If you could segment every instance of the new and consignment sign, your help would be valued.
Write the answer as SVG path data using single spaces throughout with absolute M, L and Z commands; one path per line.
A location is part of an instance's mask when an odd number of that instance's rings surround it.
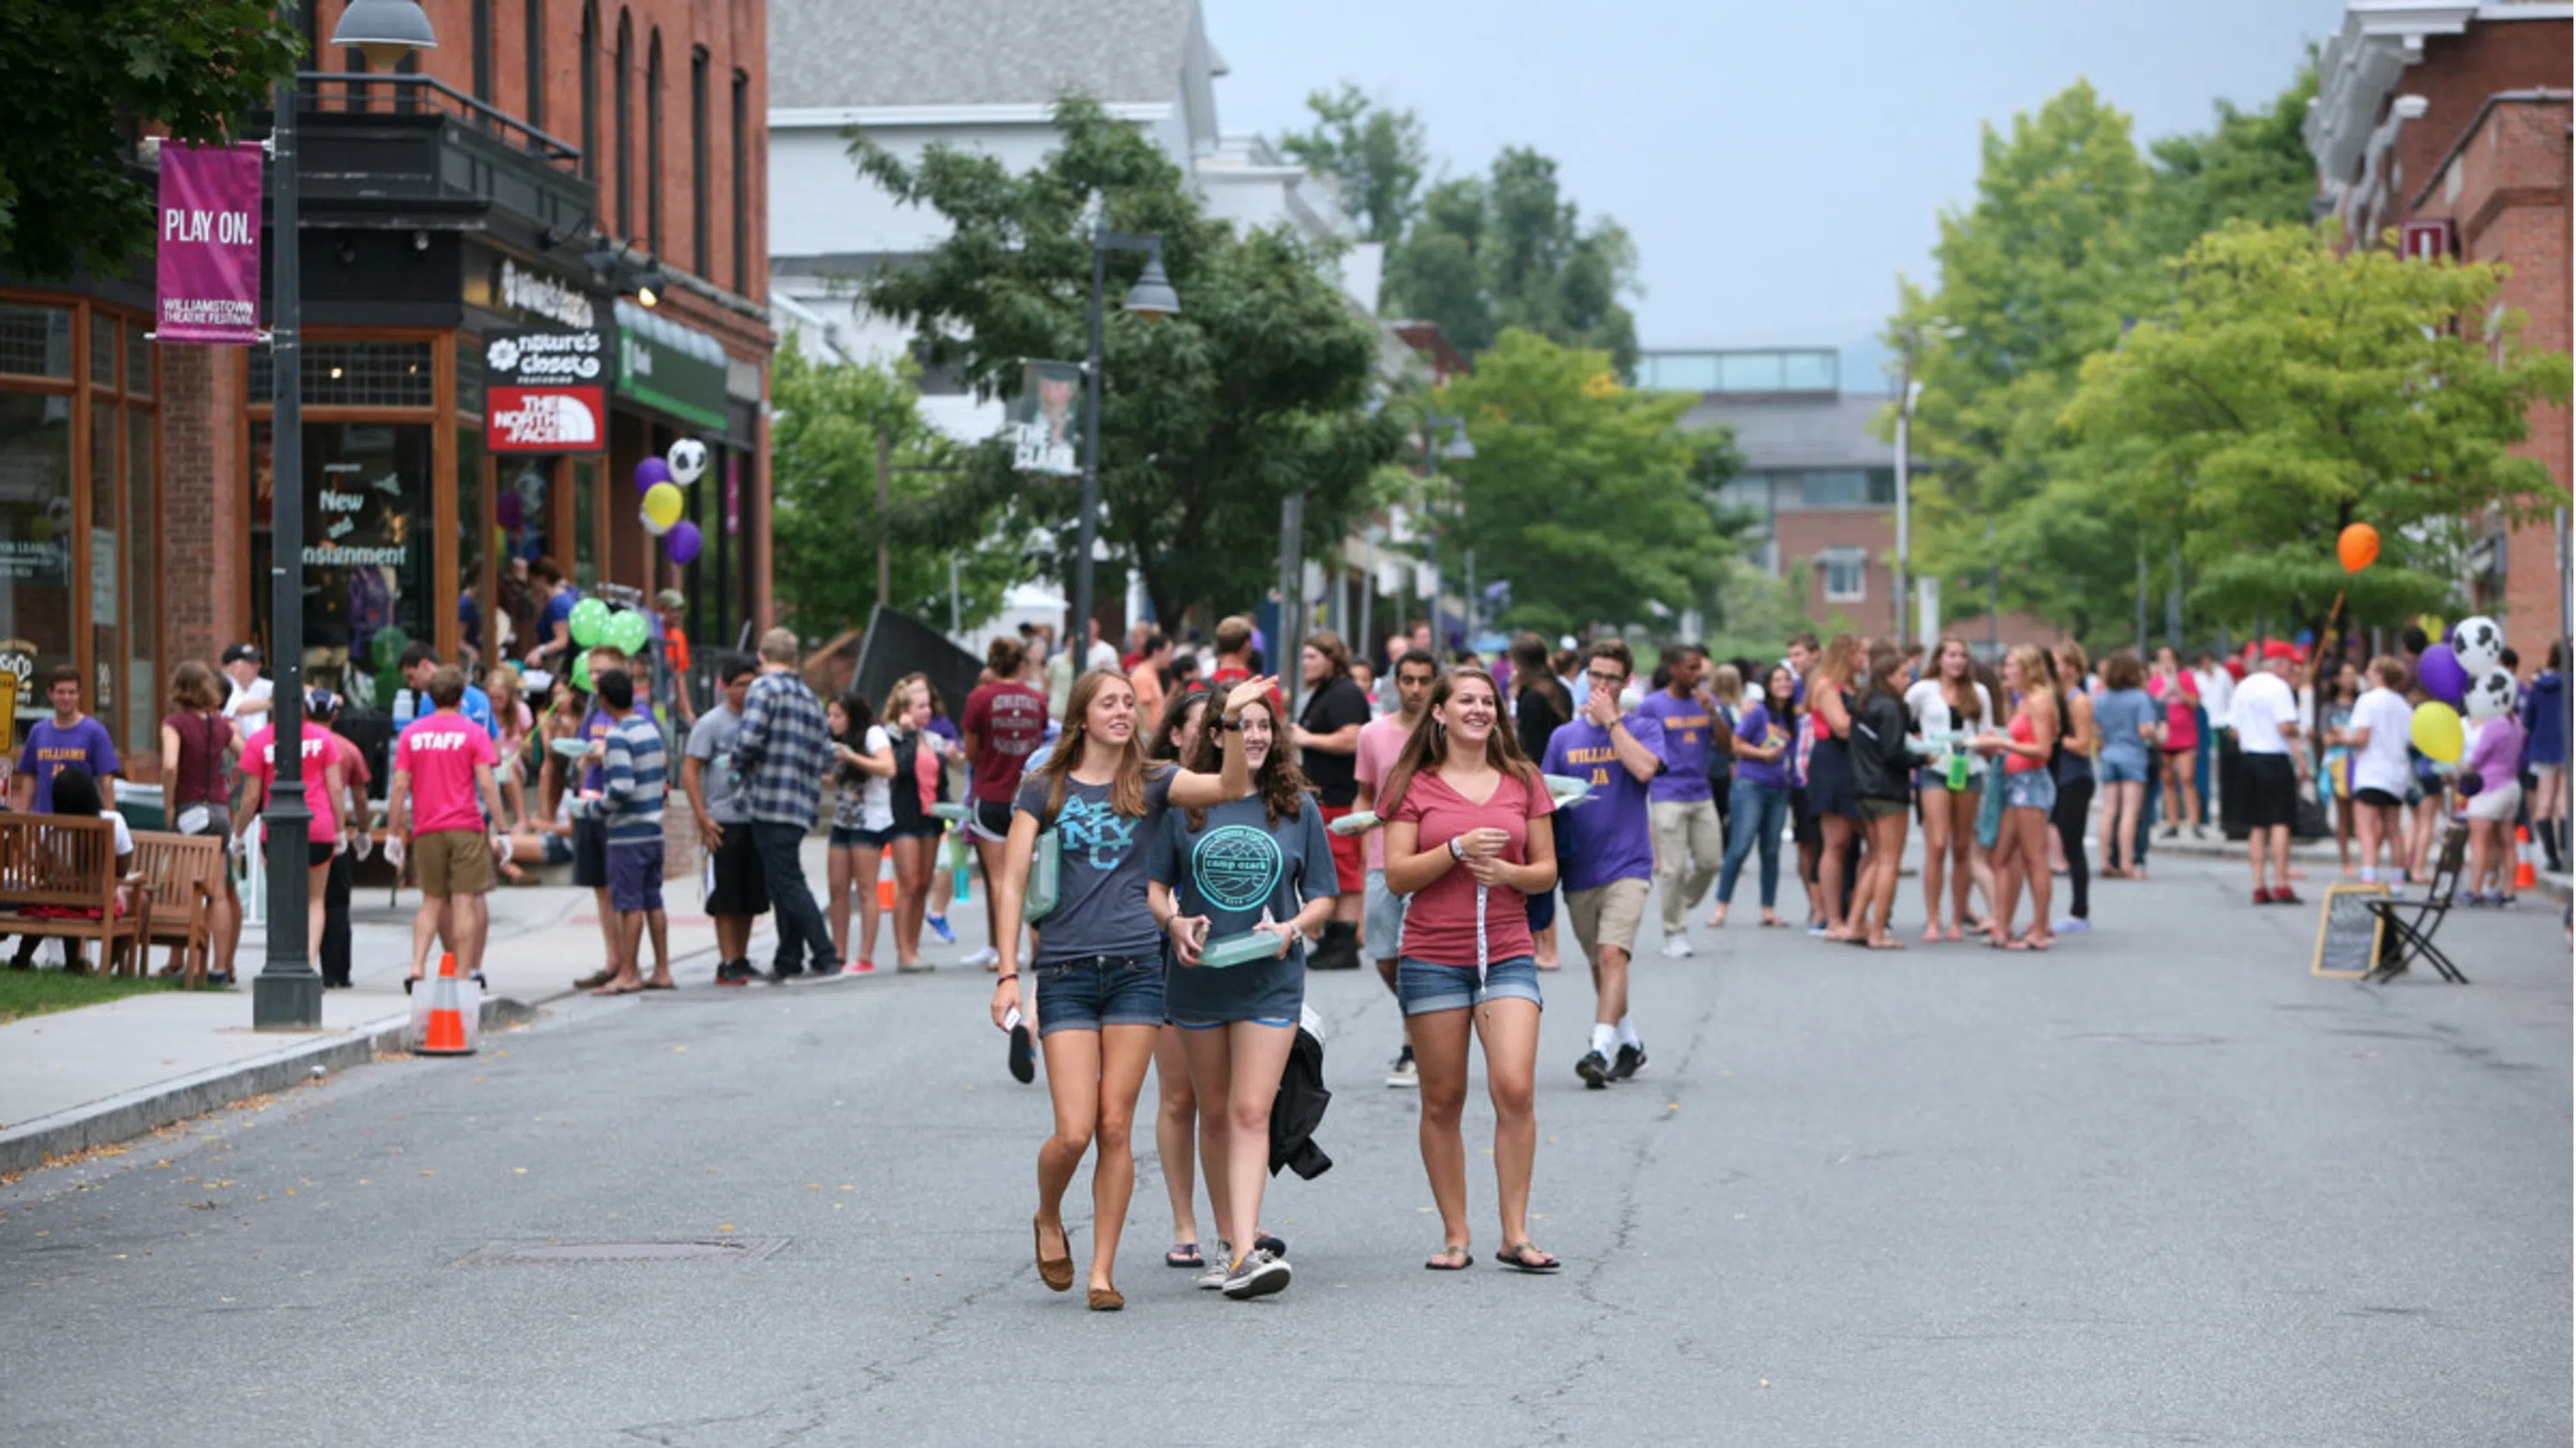
M 260 224 L 263 152 L 258 142 L 206 147 L 166 141 L 160 148 L 159 201 L 160 222 L 157 243 L 158 313 L 154 340 L 165 343 L 248 345 L 257 339 L 260 278 Z
M 591 453 L 606 449 L 609 354 L 603 333 L 596 328 L 516 329 L 493 334 L 485 340 L 485 389 L 486 447 L 494 453 Z

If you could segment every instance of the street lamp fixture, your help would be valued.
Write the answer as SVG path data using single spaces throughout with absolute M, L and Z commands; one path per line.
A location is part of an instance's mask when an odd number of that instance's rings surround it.
M 667 277 L 657 263 L 649 265 L 633 279 L 633 292 L 639 304 L 648 309 L 657 307 L 662 293 L 668 289 Z
M 1082 652 L 1075 655 L 1078 661 L 1088 654 L 1098 528 L 1098 452 L 1102 421 L 1106 264 L 1112 251 L 1141 252 L 1148 256 L 1146 267 L 1123 301 L 1124 310 L 1151 322 L 1179 314 L 1181 302 L 1162 265 L 1161 238 L 1158 234 L 1130 235 L 1108 231 L 1104 222 L 1094 222 L 1092 233 L 1093 274 L 1088 304 L 1088 342 L 1086 372 L 1089 424 L 1084 431 L 1084 457 L 1079 508 L 1072 623 L 1064 646 Z
M 274 669 L 274 767 L 265 810 L 269 922 L 263 964 L 253 983 L 253 1027 L 258 1030 L 307 1030 L 321 1025 L 322 985 L 308 958 L 308 828 L 311 818 L 302 758 L 304 619 L 304 492 L 301 403 L 300 171 L 297 149 L 297 80 L 291 73 L 278 81 L 273 96 L 270 309 L 273 384 L 272 443 L 273 474 L 271 610 Z M 329 44 L 359 48 L 373 67 L 389 71 L 410 50 L 436 46 L 435 34 L 416 0 L 355 0 L 343 14 Z M 294 25 L 296 4 L 291 0 L 280 8 L 283 22 Z
M 351 0 L 329 42 L 332 47 L 359 49 L 373 71 L 390 71 L 413 49 L 434 49 L 438 45 L 430 23 L 418 0 Z

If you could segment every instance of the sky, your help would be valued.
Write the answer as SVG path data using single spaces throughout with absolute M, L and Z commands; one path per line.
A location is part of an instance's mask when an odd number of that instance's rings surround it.
M 1203 0 L 1208 34 L 1230 71 L 1216 86 L 1222 128 L 1276 134 L 1306 125 L 1305 95 L 1346 81 L 1423 119 L 1437 172 L 1481 172 L 1503 146 L 1530 145 L 1558 160 L 1561 184 L 1587 217 L 1607 213 L 1628 229 L 1639 248 L 1643 296 L 1631 299 L 1645 348 L 1795 345 L 1844 347 L 1846 390 L 1861 391 L 1879 363 L 1873 338 L 1893 306 L 1898 272 L 1931 284 L 1938 213 L 1973 201 L 1982 122 L 2002 127 L 2080 77 L 2133 117 L 2139 141 L 2211 125 L 2214 100 L 2259 106 L 2288 85 L 2306 50 L 2340 27 L 2343 0 L 2165 0 L 2123 5 L 2041 0 L 1668 0 Z

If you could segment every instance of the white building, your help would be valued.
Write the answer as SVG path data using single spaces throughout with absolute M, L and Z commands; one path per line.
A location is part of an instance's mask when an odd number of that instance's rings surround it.
M 772 324 L 813 355 L 864 362 L 887 361 L 910 350 L 911 328 L 869 312 L 857 297 L 856 279 L 936 246 L 948 230 L 938 213 L 899 203 L 855 168 L 845 135 L 850 126 L 909 162 L 935 143 L 981 150 L 1020 170 L 1037 167 L 1058 143 L 1050 117 L 1059 98 L 1082 94 L 1146 133 L 1193 179 L 1211 214 L 1246 230 L 1287 223 L 1318 240 L 1352 235 L 1330 182 L 1288 162 L 1258 135 L 1219 129 L 1214 84 L 1227 68 L 1206 34 L 1199 0 L 944 0 L 926 5 L 870 0 L 773 0 L 769 16 Z M 953 379 L 924 375 L 922 411 L 932 424 L 963 440 L 987 438 L 1002 424 L 1002 404 L 966 394 Z M 1383 260 L 1380 246 L 1354 243 L 1343 253 L 1342 281 L 1356 308 L 1373 314 Z M 1015 589 L 1008 621 L 1063 610 L 1052 589 Z M 1143 611 L 1132 589 L 1128 615 Z

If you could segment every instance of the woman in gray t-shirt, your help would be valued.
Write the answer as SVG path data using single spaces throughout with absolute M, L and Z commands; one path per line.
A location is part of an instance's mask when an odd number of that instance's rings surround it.
M 1039 1209 L 1033 1224 L 1040 1279 L 1052 1291 L 1070 1290 L 1074 1269 L 1060 1203 L 1084 1154 L 1098 1141 L 1094 1176 L 1095 1242 L 1088 1283 L 1092 1310 L 1118 1310 L 1125 1302 L 1114 1286 L 1114 1261 L 1135 1177 L 1128 1129 L 1164 1012 L 1160 930 L 1146 902 L 1146 850 L 1168 805 L 1204 809 L 1241 796 L 1251 788 L 1238 734 L 1230 732 L 1222 777 L 1147 766 L 1132 685 L 1124 674 L 1105 668 L 1085 673 L 1071 686 L 1060 737 L 1045 762 L 1030 771 L 1017 794 L 995 894 L 1002 931 L 991 1018 L 1004 1031 L 1022 1031 L 1018 930 L 1041 831 L 1050 833 L 1059 865 L 1056 903 L 1034 926 L 1035 1006 L 1056 1127 L 1039 1152 Z M 1227 720 L 1274 686 L 1267 678 L 1239 685 L 1225 707 Z

